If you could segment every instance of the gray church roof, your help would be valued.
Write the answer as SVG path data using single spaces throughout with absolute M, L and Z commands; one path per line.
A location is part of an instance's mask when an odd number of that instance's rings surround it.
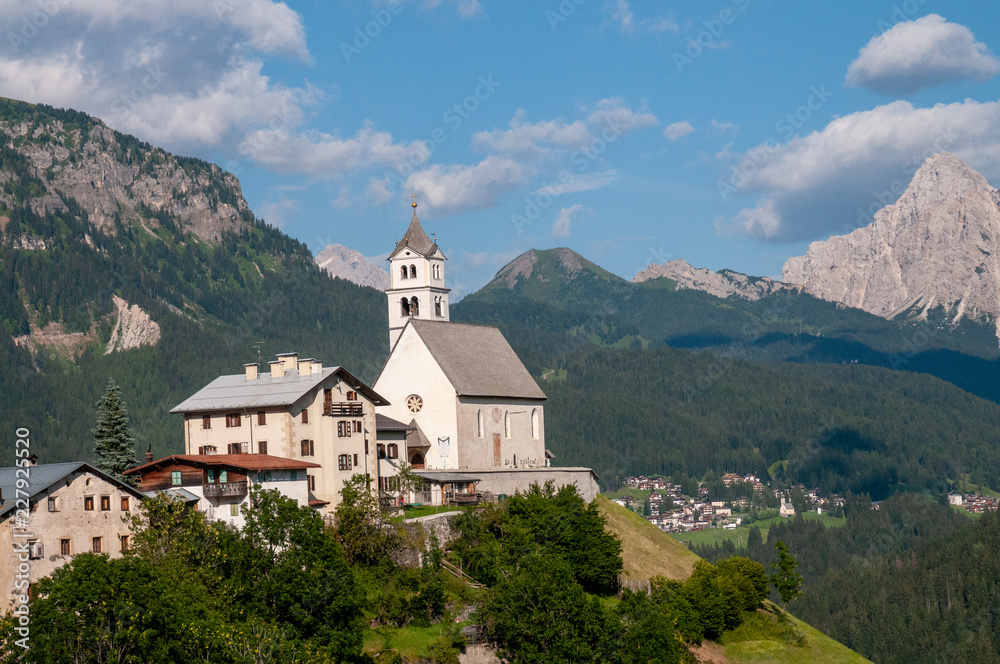
M 21 490 L 27 492 L 29 501 L 34 502 L 35 497 L 47 491 L 55 485 L 60 483 L 68 476 L 78 471 L 91 473 L 113 484 L 139 498 L 143 497 L 140 492 L 89 464 L 84 462 L 62 462 L 64 463 L 43 464 L 25 467 L 0 467 L 0 493 L 4 501 L 0 505 L 0 519 L 4 518 L 16 508 L 17 479 L 23 479 L 26 471 L 28 484 L 26 489 Z
M 279 378 L 272 378 L 269 373 L 262 373 L 257 378 L 248 380 L 245 374 L 228 375 L 220 376 L 180 404 L 171 409 L 170 413 L 209 412 L 248 408 L 283 407 L 291 405 L 332 376 L 336 375 L 350 386 L 363 394 L 376 405 L 388 405 L 387 401 L 377 393 L 341 367 L 323 368 L 322 373 L 301 375 L 294 368 Z
M 497 327 L 414 319 L 410 319 L 407 325 L 412 325 L 455 389 L 459 396 L 524 398 L 542 400 L 547 398 Z
M 415 208 L 414 213 L 409 226 L 403 237 L 397 244 L 395 248 L 390 254 L 388 259 L 391 259 L 405 248 L 409 248 L 426 257 L 430 256 L 438 249 L 437 245 L 426 233 L 423 229 L 417 217 Z

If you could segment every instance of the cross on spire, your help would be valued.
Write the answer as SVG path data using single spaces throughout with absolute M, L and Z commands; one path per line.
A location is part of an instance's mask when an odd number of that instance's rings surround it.
M 417 207 L 417 202 L 418 196 L 416 193 L 412 193 L 409 197 L 411 199 L 412 203 L 412 207 L 415 208 Z

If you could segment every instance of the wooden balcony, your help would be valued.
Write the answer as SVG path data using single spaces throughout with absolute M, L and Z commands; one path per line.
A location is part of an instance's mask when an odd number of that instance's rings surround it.
M 336 417 L 363 416 L 364 412 L 362 402 L 324 402 L 323 414 Z
M 247 481 L 237 481 L 239 482 L 208 483 L 203 485 L 203 490 L 205 498 L 234 497 L 242 497 L 246 495 L 248 490 Z

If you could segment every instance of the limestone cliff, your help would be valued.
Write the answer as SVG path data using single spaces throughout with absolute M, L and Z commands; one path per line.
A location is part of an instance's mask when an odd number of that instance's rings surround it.
M 668 261 L 661 265 L 653 264 L 633 276 L 633 282 L 637 283 L 657 278 L 664 277 L 676 282 L 678 289 L 700 290 L 721 298 L 736 296 L 752 301 L 786 290 L 800 291 L 800 288 L 765 277 L 754 277 L 729 270 L 721 270 L 717 272 L 703 268 L 694 268 L 684 259 Z
M 361 253 L 339 244 L 334 244 L 326 247 L 314 258 L 318 266 L 332 275 L 363 286 L 369 286 L 383 291 L 389 288 L 390 280 L 388 273 L 377 265 L 368 262 Z
M 815 296 L 889 318 L 914 309 L 923 317 L 932 308 L 941 307 L 953 323 L 965 317 L 1000 319 L 1000 194 L 978 173 L 949 153 L 934 154 L 920 167 L 903 195 L 894 204 L 877 211 L 871 224 L 845 235 L 811 244 L 805 256 L 790 258 L 783 267 L 783 281 L 799 285 Z

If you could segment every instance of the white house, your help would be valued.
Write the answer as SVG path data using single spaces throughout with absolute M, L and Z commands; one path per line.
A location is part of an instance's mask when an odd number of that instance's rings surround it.
M 219 377 L 170 411 L 184 415 L 185 451 L 187 455 L 222 455 L 259 454 L 310 462 L 307 480 L 312 502 L 326 513 L 340 502 L 340 492 L 347 480 L 355 474 L 367 475 L 376 485 L 377 463 L 375 444 L 375 406 L 388 405 L 385 399 L 342 367 L 326 367 L 316 359 L 299 359 L 296 353 L 283 353 L 270 363 L 270 372 L 260 373 L 256 363 L 246 364 L 244 373 Z

